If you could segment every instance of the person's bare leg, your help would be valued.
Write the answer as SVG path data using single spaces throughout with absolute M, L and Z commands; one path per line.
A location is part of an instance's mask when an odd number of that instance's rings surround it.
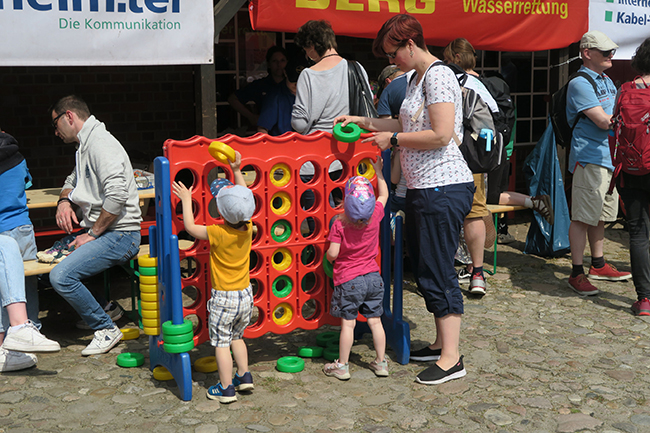
M 375 361 L 379 363 L 385 359 L 386 339 L 385 332 L 380 317 L 376 317 L 372 318 L 368 318 L 367 322 L 370 328 L 376 353 L 376 357 Z
M 215 347 L 215 355 L 218 368 L 220 382 L 221 382 L 223 389 L 225 389 L 232 384 L 232 380 L 233 362 L 230 352 L 230 347 Z
M 579 221 L 571 221 L 569 229 L 569 237 L 572 262 L 573 265 L 583 265 L 584 251 L 586 246 L 588 230 L 590 226 Z
M 466 242 L 472 262 L 472 267 L 481 267 L 483 266 L 486 231 L 485 223 L 482 218 L 468 218 L 464 220 L 464 233 Z
M 341 319 L 341 329 L 339 343 L 339 363 L 344 364 L 348 364 L 351 350 L 354 340 L 354 329 L 356 324 L 356 320 L 351 320 Z
M 437 334 L 441 341 L 441 357 L 436 363 L 440 368 L 446 371 L 453 367 L 458 361 L 460 357 L 459 346 L 462 315 L 458 314 L 449 314 L 440 318 L 436 318 Z
M 599 221 L 598 225 L 594 226 L 587 226 L 587 237 L 589 241 L 590 249 L 592 257 L 604 257 L 604 221 Z
M 526 199 L 531 197 L 524 194 L 512 191 L 505 191 L 500 194 L 499 203 L 501 205 L 524 206 L 526 205 Z
M 249 371 L 247 347 L 243 339 L 232 340 L 231 346 L 232 354 L 237 367 L 237 373 L 241 376 Z

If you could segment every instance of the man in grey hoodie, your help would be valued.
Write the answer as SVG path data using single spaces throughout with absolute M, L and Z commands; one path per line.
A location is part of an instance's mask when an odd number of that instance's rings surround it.
M 72 233 L 75 223 L 88 230 L 78 235 L 70 245 L 74 250 L 66 259 L 57 264 L 50 274 L 50 281 L 53 287 L 77 312 L 90 328 L 95 331 L 93 341 L 80 353 L 84 356 L 109 352 L 120 340 L 122 333 L 85 285 L 81 281 L 135 256 L 139 252 L 141 215 L 137 189 L 129 157 L 119 141 L 107 131 L 105 125 L 90 114 L 88 106 L 80 97 L 72 95 L 61 99 L 52 107 L 51 114 L 55 134 L 66 143 L 76 143 L 76 165 L 73 171 L 66 179 L 58 201 L 56 216 L 57 225 L 67 233 Z

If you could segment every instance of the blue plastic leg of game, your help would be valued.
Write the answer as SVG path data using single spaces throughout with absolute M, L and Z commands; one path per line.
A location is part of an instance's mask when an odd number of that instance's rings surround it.
M 189 402 L 192 398 L 192 387 L 191 366 L 189 353 L 172 354 L 164 351 L 162 347 L 162 336 L 149 336 L 150 365 L 151 371 L 155 367 L 160 365 L 166 368 L 173 376 L 177 384 L 180 394 L 181 399 Z

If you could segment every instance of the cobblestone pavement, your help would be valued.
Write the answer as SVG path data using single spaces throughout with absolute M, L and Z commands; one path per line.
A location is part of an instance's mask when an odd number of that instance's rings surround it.
M 182 402 L 174 381 L 162 382 L 153 379 L 148 367 L 147 338 L 123 342 L 108 354 L 83 358 L 79 352 L 91 340 L 91 332 L 74 329 L 75 313 L 50 290 L 43 291 L 41 301 L 45 334 L 59 341 L 63 348 L 60 353 L 39 355 L 38 368 L 0 375 L 0 432 L 231 432 L 360 432 L 381 433 L 405 431 L 434 433 L 469 432 L 571 432 L 580 431 L 641 433 L 650 431 L 650 331 L 647 318 L 635 318 L 628 309 L 636 297 L 631 282 L 597 282 L 601 295 L 582 299 L 567 287 L 570 258 L 545 259 L 521 254 L 528 226 L 524 223 L 510 226 L 518 242 L 499 247 L 498 273 L 488 279 L 488 294 L 481 299 L 467 296 L 461 338 L 461 348 L 468 376 L 434 387 L 414 383 L 415 375 L 428 363 L 390 364 L 390 377 L 377 379 L 367 367 L 373 356 L 370 334 L 354 344 L 350 367 L 352 378 L 345 383 L 321 374 L 324 359 L 308 359 L 304 372 L 293 374 L 277 372 L 275 362 L 280 356 L 295 355 L 299 346 L 315 344 L 316 335 L 324 330 L 294 332 L 287 335 L 268 335 L 248 342 L 256 390 L 228 406 L 206 399 L 206 389 L 217 382 L 217 374 L 193 373 L 193 401 Z M 433 338 L 433 318 L 426 311 L 411 282 L 407 283 L 404 299 L 404 316 L 411 326 L 412 347 L 418 349 Z M 606 258 L 620 269 L 629 270 L 627 235 L 620 224 L 606 230 Z M 143 352 L 147 357 L 143 368 L 122 369 L 114 363 L 120 351 Z M 207 343 L 191 351 L 192 360 L 213 354 L 212 348 Z M 127 319 L 120 319 L 119 326 L 133 326 Z M 122 305 L 129 305 L 125 289 Z

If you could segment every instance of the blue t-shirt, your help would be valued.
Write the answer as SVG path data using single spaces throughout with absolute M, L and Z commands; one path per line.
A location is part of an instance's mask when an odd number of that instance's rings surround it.
M 600 75 L 582 65 L 578 71 L 583 71 L 591 76 L 597 84 L 598 94 L 594 93 L 592 85 L 584 77 L 576 77 L 569 82 L 567 93 L 567 105 L 566 110 L 568 123 L 572 126 L 578 114 L 583 111 L 600 105 L 608 115 L 613 114 L 617 90 L 610 78 L 604 74 Z M 577 164 L 583 166 L 590 164 L 602 166 L 613 171 L 611 156 L 608 141 L 608 131 L 600 128 L 588 117 L 581 117 L 573 131 L 569 161 L 569 170 L 573 173 Z
M 14 167 L 0 174 L 0 232 L 11 230 L 19 226 L 32 224 L 28 212 L 25 190 L 26 186 L 31 180 L 31 176 L 27 168 L 26 161 L 24 160 Z
M 278 83 L 274 81 L 271 75 L 254 81 L 245 87 L 236 91 L 235 94 L 239 100 L 244 104 L 252 101 L 257 104 L 260 112 L 258 125 L 268 130 L 270 135 L 279 135 L 286 132 L 291 131 L 291 112 L 295 99 L 295 97 L 288 88 L 285 81 Z
M 404 100 L 409 77 L 413 74 L 410 72 L 401 75 L 391 81 L 386 87 L 380 96 L 378 103 L 377 110 L 379 116 L 398 116 L 400 112 L 400 108 L 403 101 Z

